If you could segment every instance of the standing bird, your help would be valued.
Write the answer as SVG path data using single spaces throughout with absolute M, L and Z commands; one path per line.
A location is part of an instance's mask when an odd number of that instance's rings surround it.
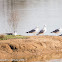
M 37 33 L 39 29 L 38 25 L 37 27 L 25 33 Z
M 15 35 L 16 37 L 17 33 L 15 30 L 13 34 L 14 35 Z
M 43 28 L 43 29 L 40 30 L 37 35 L 42 34 L 43 34 L 47 31 L 46 26 L 45 24 Z
M 62 29 L 60 28 L 58 29 L 57 29 L 51 32 L 52 33 L 56 33 L 57 34 L 61 32 L 62 32 Z
M 61 36 L 62 36 L 62 34 L 58 35 Z

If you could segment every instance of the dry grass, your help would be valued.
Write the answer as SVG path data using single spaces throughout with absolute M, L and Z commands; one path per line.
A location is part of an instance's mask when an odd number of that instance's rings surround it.
M 4 40 L 5 39 L 5 35 L 0 35 L 0 40 Z

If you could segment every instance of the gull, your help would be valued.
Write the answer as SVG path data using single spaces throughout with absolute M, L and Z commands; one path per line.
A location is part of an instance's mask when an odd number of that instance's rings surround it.
M 13 33 L 3 33 L 6 35 L 13 35 Z
M 56 33 L 57 34 L 61 32 L 62 32 L 62 29 L 61 28 L 57 29 L 56 29 L 50 33 Z
M 16 37 L 17 33 L 15 30 L 13 34 L 14 35 L 15 35 Z
M 43 34 L 47 31 L 46 26 L 45 24 L 43 28 L 43 29 L 40 30 L 37 35 L 42 34 Z
M 62 34 L 58 35 L 61 36 L 62 36 Z
M 36 27 L 33 29 L 25 33 L 37 33 L 39 29 L 38 25 L 37 27 Z

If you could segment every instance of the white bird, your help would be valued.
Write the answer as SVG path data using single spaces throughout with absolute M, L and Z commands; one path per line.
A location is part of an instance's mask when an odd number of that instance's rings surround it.
M 47 31 L 46 26 L 45 24 L 43 28 L 43 29 L 40 30 L 37 35 L 42 34 L 43 34 Z
M 14 35 L 15 35 L 16 37 L 17 33 L 15 30 L 13 34 Z
M 57 34 L 61 32 L 62 32 L 62 29 L 60 28 L 58 29 L 57 29 L 51 32 L 52 33 L 56 33 Z
M 39 29 L 38 25 L 37 27 L 25 33 L 37 33 Z

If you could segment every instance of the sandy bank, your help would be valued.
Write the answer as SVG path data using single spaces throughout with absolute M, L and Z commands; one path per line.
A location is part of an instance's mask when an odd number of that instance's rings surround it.
M 38 56 L 36 55 L 41 56 L 42 56 L 42 59 L 46 59 L 51 57 L 49 56 L 54 57 L 55 59 L 55 57 L 59 58 L 61 58 L 62 57 L 61 53 L 62 55 L 62 37 L 58 36 L 31 36 L 27 39 L 14 39 L 4 40 L 0 40 L 0 59 L 11 59 L 15 58 L 13 59 L 26 58 L 30 58 L 28 57 L 32 58 L 30 57 L 34 55 L 34 56 Z M 59 56 L 60 55 L 59 57 L 55 54 L 57 54 L 57 52 Z M 52 56 L 50 55 L 53 55 L 53 56 Z M 57 56 L 55 56 L 54 55 L 55 55 Z

